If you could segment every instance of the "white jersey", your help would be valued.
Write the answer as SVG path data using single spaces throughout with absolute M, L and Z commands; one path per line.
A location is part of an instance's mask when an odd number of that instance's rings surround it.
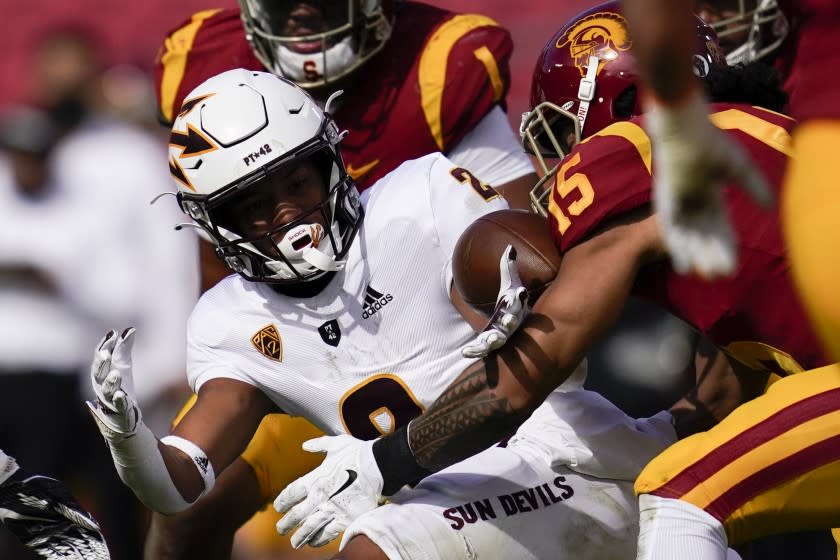
M 188 380 L 196 393 L 209 379 L 232 378 L 259 388 L 286 413 L 304 417 L 328 434 L 348 433 L 366 440 L 390 432 L 420 413 L 473 361 L 461 357 L 460 349 L 475 333 L 450 302 L 451 256 L 459 236 L 476 217 L 507 207 L 503 199 L 487 187 L 476 188 L 459 173 L 451 173 L 458 167 L 438 153 L 405 163 L 364 192 L 365 218 L 346 258 L 346 265 L 319 295 L 309 298 L 292 298 L 276 293 L 269 285 L 249 282 L 235 275 L 225 279 L 201 298 L 188 323 Z
M 365 535 L 378 545 L 390 560 L 494 560 L 499 559 L 536 560 L 615 560 L 635 558 L 638 533 L 638 507 L 632 484 L 644 465 L 677 439 L 669 415 L 666 411 L 648 419 L 633 420 L 603 397 L 570 383 L 553 392 L 504 447 L 493 447 L 424 479 L 414 488 L 398 492 L 389 504 L 363 514 L 345 530 L 341 546 L 357 535 Z

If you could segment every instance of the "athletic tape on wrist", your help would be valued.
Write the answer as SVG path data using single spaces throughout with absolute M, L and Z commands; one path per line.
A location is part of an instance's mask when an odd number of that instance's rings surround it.
M 187 502 L 175 485 L 161 454 L 158 440 L 145 424 L 141 421 L 137 423 L 134 435 L 108 442 L 115 467 L 122 481 L 131 488 L 140 500 L 152 510 L 168 515 L 176 514 L 188 508 L 192 502 Z
M 382 495 L 391 496 L 406 484 L 413 484 L 424 478 L 433 472 L 420 466 L 417 462 L 410 447 L 408 437 L 408 426 L 396 430 L 393 434 L 374 441 L 372 449 L 373 455 L 382 476 L 383 482 Z
M 200 496 L 204 496 L 211 491 L 215 483 L 215 475 L 213 467 L 207 456 L 202 449 L 190 441 L 175 435 L 169 435 L 160 439 L 161 443 L 175 448 L 183 452 L 192 460 L 196 467 L 204 482 L 204 489 Z

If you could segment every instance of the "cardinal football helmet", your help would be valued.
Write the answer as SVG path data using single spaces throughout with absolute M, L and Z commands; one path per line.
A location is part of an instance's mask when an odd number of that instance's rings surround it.
M 236 69 L 218 75 L 204 82 L 187 96 L 173 124 L 169 145 L 170 172 L 178 189 L 177 198 L 181 208 L 217 245 L 216 252 L 230 268 L 249 280 L 288 284 L 310 281 L 340 268 L 363 218 L 358 192 L 344 165 L 337 145 L 343 136 L 329 114 L 330 99 L 323 111 L 308 94 L 290 81 L 270 73 Z M 290 203 L 305 188 L 309 188 L 308 207 L 300 208 Z M 299 169 L 308 170 L 310 181 L 300 181 Z
M 383 48 L 391 34 L 393 19 L 391 0 L 239 0 L 246 36 L 257 58 L 270 71 L 284 76 L 305 88 L 324 86 L 346 76 L 358 68 Z
M 789 24 L 778 4 L 777 0 L 700 0 L 695 3 L 696 13 L 708 23 L 716 32 L 729 64 L 747 63 L 762 59 L 776 51 L 784 41 L 789 32 Z
M 641 114 L 642 108 L 637 89 L 641 82 L 631 50 L 632 43 L 619 1 L 610 1 L 591 8 L 568 21 L 546 44 L 537 62 L 532 81 L 530 104 L 531 110 L 523 114 L 520 132 L 525 150 L 535 155 L 542 169 L 543 177 L 531 191 L 533 209 L 544 216 L 547 198 L 557 167 L 550 168 L 545 158 L 562 158 L 581 140 L 613 123 Z M 697 47 L 693 59 L 695 74 L 702 78 L 708 77 L 726 62 L 713 30 L 695 15 Z

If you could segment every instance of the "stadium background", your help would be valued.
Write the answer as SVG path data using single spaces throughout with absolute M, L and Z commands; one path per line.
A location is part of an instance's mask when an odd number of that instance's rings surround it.
M 99 33 L 106 48 L 103 53 L 106 63 L 135 65 L 140 69 L 149 70 L 165 32 L 196 11 L 213 7 L 234 7 L 236 0 L 150 0 L 127 2 L 119 0 L 81 0 L 70 3 L 57 0 L 0 0 L 0 9 L 7 24 L 0 38 L 0 74 L 4 84 L 0 91 L 0 109 L 11 103 L 25 102 L 28 98 L 27 55 L 34 40 L 42 33 L 57 25 L 76 23 L 92 28 Z M 463 12 L 476 11 L 490 16 L 512 31 L 515 43 L 512 68 L 513 82 L 510 99 L 510 115 L 513 122 L 526 107 L 531 71 L 538 52 L 559 24 L 582 9 L 596 2 L 589 0 L 571 0 L 560 2 L 545 0 L 530 0 L 525 11 L 522 2 L 511 0 L 431 0 L 427 3 Z

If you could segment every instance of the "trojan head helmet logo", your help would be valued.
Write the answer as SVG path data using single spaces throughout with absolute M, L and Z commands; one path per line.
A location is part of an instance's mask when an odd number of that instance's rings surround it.
M 582 77 L 586 74 L 586 70 L 591 56 L 596 56 L 599 60 L 598 73 L 603 68 L 603 64 L 618 57 L 618 53 L 630 49 L 632 44 L 628 33 L 626 19 L 618 13 L 606 12 L 598 12 L 583 19 L 571 27 L 556 43 L 557 48 L 569 48 L 570 54 Z

